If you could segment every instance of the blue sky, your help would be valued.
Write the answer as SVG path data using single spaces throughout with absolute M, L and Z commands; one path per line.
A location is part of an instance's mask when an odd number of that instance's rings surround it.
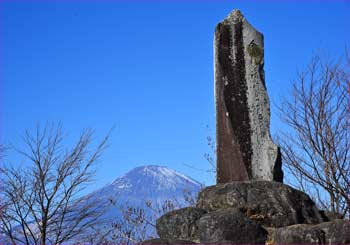
M 321 50 L 332 57 L 338 57 L 346 46 L 350 47 L 350 1 L 153 1 L 0 1 L 1 95 L 1 142 L 21 145 L 21 137 L 26 129 L 34 129 L 36 123 L 61 122 L 69 138 L 68 147 L 84 128 L 95 128 L 97 142 L 114 125 L 109 147 L 104 154 L 97 173 L 97 183 L 93 188 L 102 186 L 136 166 L 148 164 L 157 164 L 169 166 L 207 184 L 214 184 L 214 179 L 203 171 L 188 168 L 185 164 L 204 170 L 210 168 L 203 155 L 211 150 L 207 147 L 206 137 L 215 135 L 215 118 L 213 88 L 213 38 L 215 25 L 236 8 L 240 9 L 251 24 L 265 35 L 265 63 L 266 83 L 272 104 L 278 104 L 282 96 L 289 96 L 290 82 L 315 53 Z M 273 105 L 271 127 L 273 135 L 284 127 L 279 121 Z M 10 153 L 7 157 L 17 164 L 24 163 Z

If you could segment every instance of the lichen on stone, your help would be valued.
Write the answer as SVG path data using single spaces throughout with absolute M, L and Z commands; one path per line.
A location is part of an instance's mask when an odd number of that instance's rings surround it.
M 258 46 L 258 45 L 253 42 L 252 42 L 248 45 L 247 50 L 248 54 L 252 57 L 256 65 L 261 64 L 262 60 L 263 60 L 264 52 L 263 54 L 263 49 Z
M 236 9 L 234 10 L 228 15 L 227 19 L 232 22 L 235 23 L 242 22 L 244 18 L 244 17 L 241 12 L 240 10 Z

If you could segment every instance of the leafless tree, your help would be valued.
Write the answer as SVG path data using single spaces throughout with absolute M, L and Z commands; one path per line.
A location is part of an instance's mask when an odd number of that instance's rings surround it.
M 41 130 L 39 125 L 33 135 L 27 130 L 24 136 L 25 150 L 15 149 L 24 157 L 26 166 L 14 167 L 2 162 L 1 171 L 1 222 L 0 226 L 1 232 L 8 242 L 15 244 L 59 244 L 79 238 L 87 229 L 96 225 L 104 209 L 93 200 L 81 199 L 81 191 L 92 182 L 95 172 L 95 165 L 107 145 L 108 135 L 92 150 L 93 131 L 89 129 L 82 132 L 77 142 L 69 150 L 63 147 L 64 139 L 61 126 L 47 126 Z
M 206 171 L 213 175 L 213 179 L 216 180 L 217 167 L 216 166 L 216 147 L 215 142 L 211 136 L 207 136 L 207 144 L 210 150 L 209 153 L 205 153 L 204 156 L 204 157 L 209 165 L 209 169 Z
M 184 196 L 185 204 L 180 202 L 175 198 L 172 200 L 166 200 L 161 204 L 155 203 L 150 200 L 145 201 L 146 207 L 136 207 L 128 205 L 119 206 L 122 214 L 122 219 L 113 222 L 114 237 L 117 241 L 117 243 L 126 244 L 132 244 L 139 243 L 148 239 L 155 238 L 154 234 L 149 234 L 150 230 L 156 230 L 156 220 L 162 215 L 173 210 L 181 208 L 185 206 L 195 206 L 196 195 L 195 195 L 187 190 L 183 191 Z
M 208 148 L 208 152 L 204 153 L 203 158 L 204 156 L 204 158 L 208 164 L 207 168 L 200 168 L 193 166 L 194 165 L 184 163 L 183 165 L 193 170 L 202 172 L 206 174 L 210 174 L 210 176 L 215 183 L 216 179 L 217 168 L 216 163 L 216 146 L 215 137 L 212 136 L 213 133 L 211 131 L 208 125 L 207 126 L 208 135 L 206 136 L 206 140 Z
M 195 206 L 197 194 L 187 190 L 183 190 L 184 199 L 180 201 L 176 198 L 170 200 L 166 200 L 160 204 L 146 199 L 144 205 L 138 206 L 129 204 L 128 202 L 124 203 L 119 203 L 111 197 L 110 200 L 111 205 L 119 210 L 121 215 L 108 224 L 111 226 L 105 225 L 103 231 L 102 230 L 89 234 L 83 242 L 91 244 L 136 244 L 149 239 L 158 237 L 155 233 L 156 225 L 156 220 L 162 215 L 173 210 L 181 208 L 185 206 Z
M 315 55 L 304 71 L 299 73 L 293 84 L 293 88 L 289 99 L 285 99 L 279 107 L 280 114 L 288 129 L 277 137 L 282 148 L 285 166 L 296 182 L 298 187 L 312 195 L 321 208 L 343 217 L 348 217 L 350 210 L 350 116 L 350 64 L 348 56 L 337 61 Z

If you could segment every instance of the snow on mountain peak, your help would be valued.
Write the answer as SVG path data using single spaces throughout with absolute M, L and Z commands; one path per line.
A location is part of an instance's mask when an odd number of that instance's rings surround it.
M 176 185 L 183 183 L 185 183 L 188 185 L 201 186 L 201 184 L 193 179 L 189 177 L 174 170 L 164 166 L 152 165 L 143 166 L 137 167 L 128 172 L 124 176 L 113 181 L 112 184 L 118 188 L 123 188 L 121 187 L 129 188 L 134 185 L 141 182 L 144 184 L 151 182 L 154 184 L 158 184 L 164 187 L 172 187 L 176 188 Z
M 114 180 L 113 182 L 94 192 L 93 195 L 97 196 L 101 199 L 113 198 L 120 201 L 126 201 L 132 203 L 143 203 L 147 200 L 157 200 L 161 201 L 175 199 L 183 201 L 185 197 L 186 193 L 196 194 L 201 189 L 202 185 L 198 182 L 187 176 L 165 166 L 151 165 L 136 167 L 121 177 Z
M 102 205 L 100 206 L 108 205 L 106 211 L 101 220 L 107 225 L 115 220 L 123 219 L 123 215 L 122 210 L 128 207 L 139 208 L 143 209 L 150 218 L 158 218 L 166 209 L 161 209 L 172 203 L 174 209 L 193 205 L 191 201 L 195 200 L 198 193 L 202 187 L 200 183 L 187 176 L 167 167 L 154 165 L 136 167 L 121 177 L 116 179 L 112 182 L 86 196 L 82 201 L 92 202 L 95 206 Z M 147 231 L 148 234 L 155 234 L 155 228 L 151 227 Z

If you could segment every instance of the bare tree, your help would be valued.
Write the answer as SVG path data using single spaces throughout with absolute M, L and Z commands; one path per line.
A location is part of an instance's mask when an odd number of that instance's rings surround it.
M 92 200 L 81 199 L 81 191 L 92 182 L 95 171 L 94 166 L 106 146 L 109 134 L 97 145 L 95 149 L 91 150 L 93 131 L 89 130 L 83 131 L 78 140 L 71 149 L 63 149 L 63 134 L 60 126 L 46 126 L 43 130 L 38 126 L 34 135 L 27 130 L 23 138 L 27 150 L 16 149 L 28 162 L 27 167 L 6 165 L 2 162 L 1 171 L 1 232 L 11 243 L 32 244 L 59 244 L 79 238 L 86 230 L 99 222 L 99 218 L 103 213 L 103 208 Z
M 299 73 L 293 84 L 291 97 L 285 100 L 279 107 L 281 117 L 288 126 L 287 130 L 278 136 L 278 140 L 282 148 L 285 166 L 296 182 L 298 187 L 312 195 L 321 208 L 343 217 L 349 216 L 350 208 L 350 114 L 350 63 L 348 58 L 335 62 L 329 59 L 315 56 L 303 72 Z
M 156 220 L 162 215 L 173 210 L 181 208 L 185 206 L 195 206 L 196 202 L 197 194 L 186 189 L 182 191 L 184 196 L 181 201 L 174 197 L 172 200 L 166 200 L 162 203 L 154 202 L 150 200 L 145 200 L 145 203 L 140 205 L 132 205 L 128 202 L 124 203 L 120 203 L 111 196 L 109 200 L 111 205 L 116 208 L 120 213 L 120 217 L 116 217 L 110 222 L 101 229 L 87 235 L 83 241 L 84 243 L 95 244 L 135 244 L 140 243 L 146 240 L 152 239 L 157 237 L 155 232 L 156 226 Z
M 203 158 L 204 156 L 204 158 L 208 164 L 208 168 L 198 168 L 190 164 L 188 164 L 184 163 L 183 165 L 190 168 L 190 169 L 202 172 L 207 174 L 209 173 L 211 177 L 214 182 L 216 181 L 216 175 L 217 171 L 216 160 L 216 146 L 215 137 L 212 136 L 213 134 L 210 129 L 208 125 L 206 126 L 208 133 L 206 137 L 207 146 L 209 147 L 208 152 L 204 153 Z
M 154 232 L 150 234 L 150 231 L 155 231 L 156 227 L 156 221 L 159 217 L 168 212 L 181 208 L 185 206 L 195 206 L 195 200 L 197 195 L 187 190 L 183 190 L 184 199 L 185 203 L 181 202 L 175 198 L 171 200 L 166 200 L 161 204 L 152 202 L 150 199 L 145 201 L 146 207 L 137 207 L 130 205 L 126 204 L 118 206 L 123 218 L 115 220 L 112 224 L 112 239 L 111 243 L 124 244 L 131 244 L 140 243 L 143 241 L 154 238 L 156 237 Z
M 209 153 L 205 153 L 204 156 L 204 157 L 209 165 L 209 169 L 206 171 L 213 175 L 213 179 L 216 180 L 217 169 L 216 164 L 216 144 L 212 137 L 211 136 L 207 136 L 207 144 L 210 150 Z

